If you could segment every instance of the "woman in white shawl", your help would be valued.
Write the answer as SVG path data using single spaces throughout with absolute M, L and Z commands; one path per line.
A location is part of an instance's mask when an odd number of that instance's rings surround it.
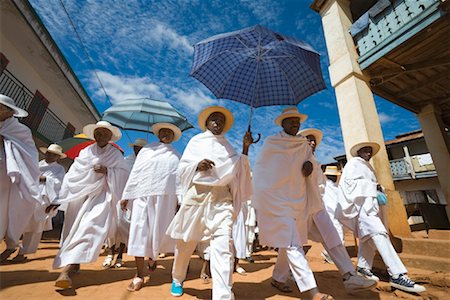
M 26 117 L 28 114 L 25 110 L 18 108 L 15 104 L 13 99 L 4 95 L 0 95 L 0 191 L 1 195 L 0 208 L 0 238 L 6 242 L 6 249 L 0 254 L 0 262 L 4 261 L 16 250 L 19 240 L 34 212 L 35 205 L 43 204 L 42 200 L 39 196 L 39 181 L 38 154 L 30 129 L 18 121 L 15 117 Z
M 72 165 L 64 178 L 59 198 L 53 203 L 58 204 L 68 203 L 64 223 L 62 235 L 62 245 L 54 260 L 53 268 L 64 268 L 54 285 L 60 288 L 71 288 L 71 280 L 70 275 L 74 272 L 78 271 L 81 263 L 90 263 L 96 260 L 100 253 L 103 243 L 107 237 L 116 205 L 120 201 L 125 183 L 123 179 L 128 177 L 128 168 L 120 151 L 108 142 L 117 141 L 121 136 L 120 130 L 105 121 L 100 121 L 95 124 L 86 125 L 82 130 L 89 138 L 93 138 L 97 142 L 82 150 Z
M 52 203 L 58 196 L 65 173 L 65 168 L 56 161 L 67 156 L 62 151 L 62 147 L 56 144 L 52 144 L 47 147 L 40 147 L 39 149 L 45 156 L 45 158 L 39 162 L 39 169 L 41 173 L 39 179 L 40 196 L 44 204 L 36 206 L 33 217 L 31 219 L 22 237 L 22 243 L 18 254 L 13 260 L 16 262 L 21 262 L 26 260 L 25 254 L 31 254 L 36 252 L 44 230 L 45 231 L 52 230 L 52 218 L 57 214 L 57 208 L 53 206 L 49 208 Z
M 382 189 L 378 184 L 374 170 L 369 162 L 370 158 L 378 152 L 381 146 L 374 142 L 362 142 L 356 144 L 350 149 L 350 153 L 354 158 L 350 159 L 345 166 L 339 183 L 338 198 L 339 203 L 337 208 L 336 215 L 343 225 L 350 229 L 359 240 L 359 246 L 357 268 L 358 273 L 366 277 L 378 281 L 378 277 L 373 274 L 371 270 L 376 249 L 378 251 L 389 271 L 391 286 L 409 292 L 422 292 L 426 290 L 423 286 L 417 284 L 406 276 L 407 270 L 401 261 L 390 240 L 386 229 L 379 216 L 379 206 L 377 198 L 378 194 Z
M 159 142 L 154 142 L 143 147 L 138 154 L 122 196 L 121 206 L 125 210 L 129 202 L 132 206 L 130 229 L 128 244 L 128 254 L 135 257 L 137 273 L 128 287 L 128 291 L 139 291 L 144 284 L 144 258 L 149 257 L 148 267 L 150 271 L 156 269 L 156 260 L 160 252 L 173 252 L 174 242 L 165 233 L 175 214 L 177 205 L 181 197 L 181 191 L 176 180 L 176 173 L 181 154 L 170 144 L 181 137 L 181 131 L 177 126 L 167 123 L 158 123 L 152 126 L 153 133 L 159 138 Z
M 231 244 L 233 219 L 240 210 L 240 203 L 250 198 L 251 190 L 250 168 L 247 155 L 249 147 L 253 141 L 250 131 L 246 133 L 243 140 L 243 148 L 242 155 L 238 155 L 223 134 L 231 128 L 233 123 L 233 114 L 227 109 L 220 106 L 213 106 L 207 108 L 200 113 L 198 120 L 199 126 L 204 132 L 193 137 L 189 142 L 181 159 L 178 170 L 183 195 L 183 199 L 180 209 L 166 232 L 176 240 L 175 257 L 172 272 L 173 279 L 171 292 L 172 296 L 181 296 L 183 292 L 182 284 L 185 279 L 190 258 L 198 242 L 206 237 L 210 237 L 210 263 L 213 282 L 212 299 L 233 299 L 232 286 L 232 268 L 233 264 Z

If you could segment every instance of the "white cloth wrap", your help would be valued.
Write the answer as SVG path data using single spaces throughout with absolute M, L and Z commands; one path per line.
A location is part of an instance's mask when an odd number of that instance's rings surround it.
M 82 150 L 72 165 L 64 178 L 59 199 L 53 203 L 68 203 L 62 235 L 62 246 L 54 261 L 53 268 L 59 268 L 69 264 L 89 263 L 96 260 L 100 252 L 103 243 L 107 237 L 116 235 L 110 229 L 113 218 L 117 218 L 116 207 L 121 197 L 125 183 L 124 179 L 128 177 L 128 170 L 121 153 L 118 149 L 109 144 L 102 148 L 98 147 L 96 143 Z M 93 168 L 96 163 L 107 167 L 107 174 L 96 173 Z
M 204 225 L 205 219 L 211 218 L 210 214 L 214 211 L 221 211 L 226 214 L 231 211 L 233 218 L 237 216 L 242 202 L 250 198 L 252 192 L 251 185 L 250 168 L 247 155 L 238 155 L 223 135 L 214 135 L 208 130 L 193 137 L 187 145 L 179 164 L 178 171 L 179 180 L 183 194 L 183 201 L 180 209 L 171 223 L 167 232 L 172 238 L 186 241 L 203 239 L 207 233 L 201 232 Z M 199 162 L 204 159 L 208 159 L 214 162 L 213 168 L 207 171 L 196 171 Z M 219 218 L 214 218 L 215 221 L 220 222 Z M 214 229 L 208 231 L 213 233 Z M 187 221 L 192 219 L 192 223 Z
M 314 166 L 312 174 L 306 178 L 301 174 L 304 162 L 309 161 L 316 166 L 315 159 L 307 139 L 301 136 L 291 136 L 282 131 L 277 134 L 267 138 L 256 161 L 253 176 L 254 194 L 252 202 L 256 210 L 261 243 L 275 247 L 289 247 L 296 244 L 300 245 L 307 242 L 307 217 L 324 208 L 320 195 L 317 183 L 322 173 Z

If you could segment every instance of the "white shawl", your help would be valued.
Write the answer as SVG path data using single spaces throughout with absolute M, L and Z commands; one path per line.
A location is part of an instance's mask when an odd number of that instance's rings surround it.
M 215 135 L 208 130 L 195 136 L 191 139 L 186 147 L 178 167 L 178 172 L 179 181 L 184 195 L 192 185 L 196 184 L 210 186 L 229 186 L 233 199 L 233 205 L 236 216 L 239 211 L 242 202 L 250 198 L 252 193 L 251 184 L 250 166 L 247 155 L 238 155 L 231 145 L 223 135 Z M 212 169 L 205 171 L 196 171 L 198 163 L 204 159 L 209 159 L 215 163 Z
M 39 168 L 41 175 L 46 177 L 46 181 L 40 184 L 41 188 L 41 197 L 48 205 L 57 198 L 59 194 L 65 173 L 64 167 L 56 162 L 48 164 L 44 159 L 39 162 Z
M 119 201 L 122 195 L 123 189 L 127 179 L 129 170 L 120 151 L 109 143 L 103 148 L 98 147 L 96 142 L 82 150 L 72 165 L 64 178 L 59 197 L 54 203 L 59 204 L 68 203 L 89 196 L 94 197 L 106 189 L 108 195 L 107 197 L 108 201 Z M 100 164 L 107 167 L 107 174 L 97 173 L 93 170 L 95 164 Z
M 174 149 L 172 145 L 159 142 L 154 142 L 143 147 L 140 151 L 137 157 L 123 192 L 122 199 L 132 200 L 137 198 L 158 195 L 180 195 L 181 191 L 177 182 L 177 178 L 176 174 L 179 161 L 181 155 Z
M 339 185 L 338 197 L 339 205 L 338 210 L 341 217 L 352 219 L 357 216 L 362 207 L 365 207 L 366 211 L 369 212 L 373 210 L 378 211 L 378 205 L 376 200 L 377 194 L 377 181 L 374 170 L 369 163 L 360 157 L 355 157 L 347 162 L 343 170 Z M 365 201 L 367 198 L 372 198 L 372 201 Z
M 16 184 L 23 198 L 34 203 L 39 202 L 37 203 L 44 204 L 39 196 L 39 178 L 40 172 L 38 166 L 38 153 L 29 128 L 22 124 L 15 118 L 11 117 L 0 123 L 0 135 L 4 137 L 4 147 L 6 158 L 6 170 L 12 184 Z
M 254 194 L 252 203 L 257 211 L 259 210 L 266 215 L 278 218 L 289 218 L 306 220 L 308 216 L 324 208 L 320 195 L 318 185 L 321 179 L 322 173 L 316 162 L 310 146 L 306 138 L 299 136 L 291 136 L 282 131 L 277 134 L 267 138 L 256 161 L 253 174 L 253 178 Z M 311 161 L 314 167 L 311 175 L 306 178 L 302 175 L 302 166 L 307 161 Z

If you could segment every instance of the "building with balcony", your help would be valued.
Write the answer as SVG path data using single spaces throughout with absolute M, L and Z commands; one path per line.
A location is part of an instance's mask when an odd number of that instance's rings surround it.
M 37 147 L 45 146 L 71 136 L 81 131 L 85 124 L 98 122 L 100 115 L 92 101 L 89 97 L 68 63 L 31 5 L 25 0 L 6 0 L 1 2 L 0 59 L 0 93 L 9 96 L 15 100 L 17 105 L 29 112 L 29 116 L 20 121 L 31 128 Z
M 449 204 L 450 198 L 450 142 L 447 134 L 450 124 L 450 33 L 449 0 L 314 0 L 310 7 L 321 15 L 330 63 L 329 69 L 331 84 L 335 89 L 346 153 L 348 158 L 351 146 L 358 142 L 368 140 L 374 141 L 382 145 L 380 152 L 373 158 L 372 162 L 380 182 L 386 188 L 390 203 L 387 208 L 389 219 L 389 228 L 392 234 L 405 237 L 410 235 L 406 211 L 403 206 L 402 195 L 397 190 L 402 177 L 414 175 L 414 184 L 427 179 L 419 177 L 435 174 L 441 190 L 440 194 Z M 416 114 L 418 118 L 429 154 L 414 157 L 410 152 L 410 161 L 392 156 L 403 148 L 394 150 L 396 143 L 384 147 L 384 140 L 374 99 L 375 94 Z M 432 160 L 434 167 L 419 164 Z M 446 205 L 447 215 L 450 215 L 450 207 Z M 392 163 L 396 170 L 392 175 L 391 170 Z M 406 175 L 405 170 L 411 172 Z

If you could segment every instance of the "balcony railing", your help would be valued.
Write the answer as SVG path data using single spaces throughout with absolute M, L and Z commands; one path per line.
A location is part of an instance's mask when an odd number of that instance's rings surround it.
M 413 179 L 419 178 L 423 178 L 437 176 L 434 165 L 433 163 L 422 164 L 419 162 L 425 158 L 429 159 L 429 154 L 425 154 L 421 155 L 412 156 L 410 162 L 405 158 L 390 160 L 390 166 L 392 175 L 394 180 Z
M 0 93 L 8 96 L 12 98 L 16 101 L 16 105 L 21 108 L 28 111 L 31 103 L 35 95 L 21 82 L 12 74 L 6 69 L 0 74 Z M 31 128 L 32 131 L 37 133 L 47 140 L 46 142 L 51 143 L 57 142 L 69 136 L 73 136 L 73 132 L 68 132 L 66 123 L 56 116 L 54 112 L 47 108 L 44 113 L 42 119 L 36 128 Z
M 445 13 L 439 10 L 440 0 L 393 0 L 391 5 L 374 17 L 369 19 L 367 28 L 363 30 L 354 36 L 355 44 L 356 44 L 360 55 L 359 62 L 362 69 L 364 69 L 402 43 L 441 17 Z

